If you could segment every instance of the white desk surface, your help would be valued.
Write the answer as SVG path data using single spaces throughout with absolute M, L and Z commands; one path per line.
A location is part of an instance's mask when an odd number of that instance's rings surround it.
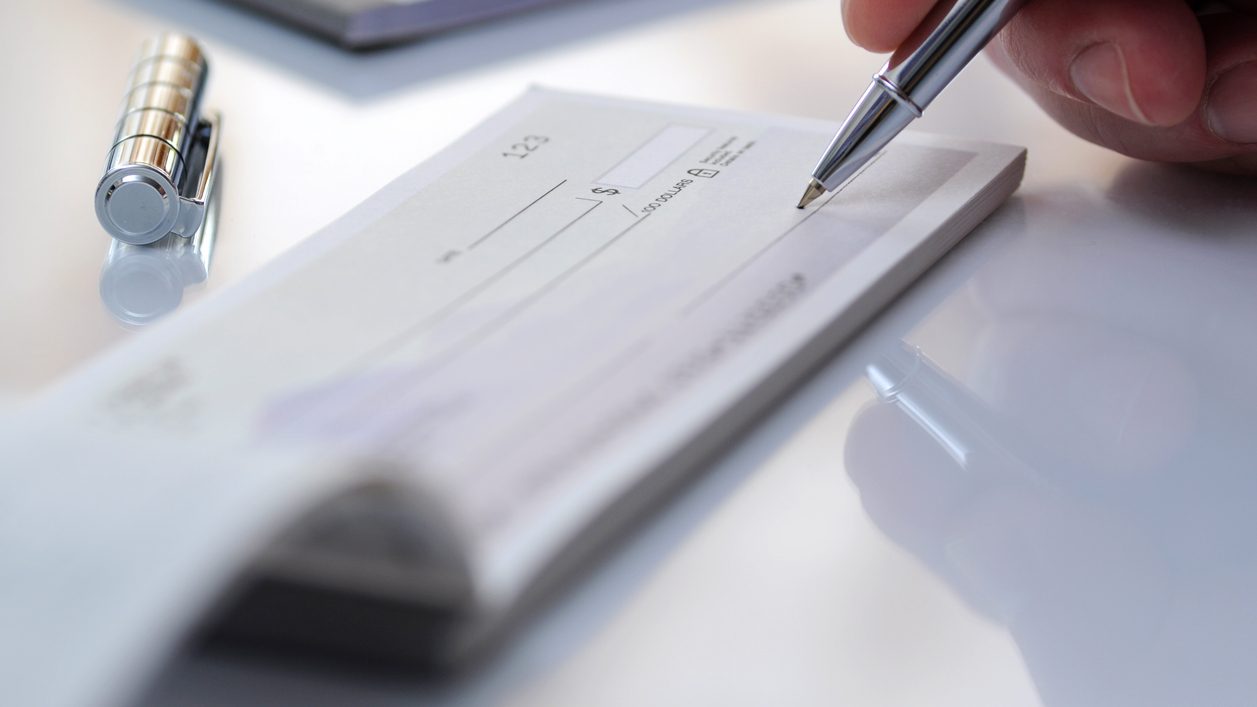
M 970 68 L 920 122 L 921 129 L 1027 145 L 1031 159 L 1022 191 L 795 395 L 524 632 L 490 666 L 447 688 L 218 655 L 183 658 L 168 669 L 151 701 L 154 705 L 766 705 L 1224 705 L 1257 703 L 1257 513 L 1257 435 L 1257 183 L 1137 163 L 1071 138 L 983 61 Z M 402 48 L 354 56 L 232 8 L 203 0 L 19 0 L 0 7 L 5 173 L 0 177 L 4 256 L 0 261 L 0 406 L 11 408 L 95 353 L 137 334 L 109 317 L 96 291 L 107 242 L 89 205 L 130 58 L 141 39 L 162 28 L 181 28 L 203 39 L 215 65 L 208 101 L 225 115 L 225 175 L 218 247 L 209 284 L 186 294 L 186 302 L 231 285 L 438 149 L 532 83 L 712 106 L 840 118 L 881 61 L 847 45 L 836 0 L 586 0 Z M 902 339 L 914 343 L 969 391 L 996 426 L 977 432 L 1001 454 L 978 454 L 964 471 L 914 422 L 874 399 L 863 368 Z

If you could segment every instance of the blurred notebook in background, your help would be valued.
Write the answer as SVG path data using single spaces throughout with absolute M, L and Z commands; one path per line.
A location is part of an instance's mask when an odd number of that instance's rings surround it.
M 403 41 L 502 15 L 557 2 L 562 0 L 229 0 L 236 3 L 259 10 L 287 22 L 330 39 L 348 48 L 361 49 Z

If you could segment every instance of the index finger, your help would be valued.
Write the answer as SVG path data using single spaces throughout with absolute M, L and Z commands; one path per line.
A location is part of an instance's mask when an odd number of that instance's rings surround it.
M 885 53 L 893 51 L 899 47 L 926 17 L 935 4 L 935 0 L 842 0 L 842 11 L 844 26 L 848 35 L 857 45 L 874 52 Z

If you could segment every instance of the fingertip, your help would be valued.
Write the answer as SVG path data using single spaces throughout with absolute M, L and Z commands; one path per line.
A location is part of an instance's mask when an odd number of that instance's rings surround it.
M 1136 98 L 1125 53 L 1115 42 L 1099 42 L 1084 49 L 1071 61 L 1068 74 L 1074 89 L 1083 98 L 1100 107 L 1125 119 L 1149 125 L 1154 124 Z
M 1118 39 L 1128 66 L 1132 95 L 1141 109 L 1146 123 L 1164 127 L 1178 125 L 1193 115 L 1204 96 L 1207 70 L 1207 55 L 1204 35 L 1197 19 L 1186 3 L 1176 3 L 1155 14 L 1145 15 L 1143 26 Z
M 1075 91 L 1094 104 L 1127 120 L 1150 126 L 1167 127 L 1177 125 L 1191 116 L 1198 105 L 1203 91 L 1204 77 L 1204 66 L 1178 77 L 1159 76 L 1153 80 L 1139 65 L 1133 66 L 1127 57 L 1131 52 L 1114 42 L 1101 42 L 1085 48 L 1070 64 L 1069 75 Z
M 897 49 L 926 16 L 934 4 L 934 0 L 842 0 L 842 15 L 844 28 L 849 38 L 858 46 L 877 53 L 888 53 Z
M 849 15 L 851 0 L 842 0 L 840 7 L 842 25 L 845 33 L 850 41 L 858 46 L 862 46 L 855 35 L 853 34 Z
M 858 46 L 867 50 L 880 53 L 893 51 L 894 46 L 887 46 L 887 40 L 883 32 L 879 31 L 876 6 L 865 0 L 843 0 L 841 7 L 843 27 L 849 39 Z

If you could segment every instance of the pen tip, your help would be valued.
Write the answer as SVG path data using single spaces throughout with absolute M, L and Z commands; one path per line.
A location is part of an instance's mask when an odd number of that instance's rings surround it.
M 804 193 L 797 206 L 798 209 L 804 209 L 819 197 L 824 194 L 826 190 L 819 181 L 812 179 Z

